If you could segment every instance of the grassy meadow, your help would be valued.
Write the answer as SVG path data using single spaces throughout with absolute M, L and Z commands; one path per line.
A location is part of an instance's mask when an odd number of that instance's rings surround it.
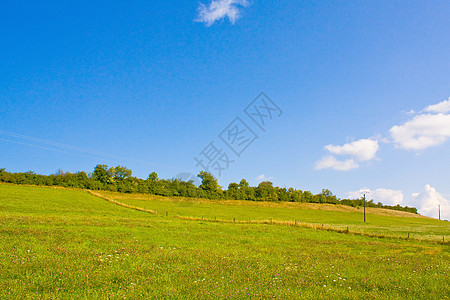
M 381 236 L 407 238 L 409 233 L 410 238 L 433 241 L 450 241 L 450 223 L 407 212 L 376 208 L 366 208 L 366 221 L 364 225 L 363 208 L 357 208 L 341 205 L 304 203 L 243 201 L 231 200 L 215 200 L 180 198 L 173 198 L 143 194 L 130 194 L 100 191 L 94 194 L 134 207 L 155 211 L 162 215 L 188 217 L 199 219 L 241 222 L 253 222 L 264 221 L 269 223 L 286 222 L 301 224 L 310 227 L 344 230 L 348 228 L 350 232 Z
M 267 203 L 173 199 L 144 195 L 100 192 L 102 196 L 130 205 L 159 212 L 154 214 L 117 205 L 82 190 L 20 186 L 0 184 L 0 299 L 270 299 L 384 299 L 388 298 L 415 299 L 449 299 L 450 261 L 449 243 L 436 242 L 444 236 L 449 238 L 449 223 L 400 212 L 368 209 L 367 224 L 362 224 L 362 209 L 311 204 Z M 348 226 L 350 231 L 376 233 L 402 237 L 410 232 L 411 239 L 380 238 L 293 226 L 270 224 L 244 223 L 249 220 L 270 220 L 297 221 L 306 224 L 322 224 L 335 228 Z M 176 215 L 201 219 L 196 221 L 175 218 Z M 227 220 L 228 222 L 210 222 L 205 219 Z M 240 222 L 229 222 L 233 218 Z

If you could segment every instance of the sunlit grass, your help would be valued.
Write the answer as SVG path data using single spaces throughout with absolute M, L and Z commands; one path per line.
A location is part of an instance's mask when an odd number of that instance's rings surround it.
M 20 186 L 0 185 L 0 299 L 142 299 L 146 298 L 169 299 L 235 298 L 240 299 L 272 298 L 283 299 L 375 299 L 398 298 L 421 299 L 449 299 L 449 245 L 398 239 L 381 239 L 287 226 L 190 221 L 167 217 L 163 214 L 155 215 L 119 206 L 81 191 Z M 171 204 L 176 210 L 181 205 Z M 242 214 L 248 207 L 241 207 Z
M 189 217 L 212 220 L 259 221 L 287 221 L 301 223 L 319 228 L 334 228 L 340 230 L 349 228 L 349 232 L 366 233 L 372 235 L 424 239 L 432 241 L 450 240 L 450 223 L 409 213 L 376 208 L 366 209 L 366 223 L 363 222 L 363 208 L 357 208 L 328 204 L 258 202 L 225 200 L 212 200 L 164 197 L 141 194 L 126 194 L 101 191 L 98 194 L 131 206 L 156 211 L 161 215 Z

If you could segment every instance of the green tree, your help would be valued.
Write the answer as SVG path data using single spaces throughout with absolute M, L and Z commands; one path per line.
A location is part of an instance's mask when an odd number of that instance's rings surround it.
M 92 176 L 93 180 L 100 182 L 103 186 L 105 186 L 113 183 L 113 178 L 111 172 L 112 170 L 108 168 L 108 166 L 104 164 L 102 165 L 98 164 L 95 168 L 93 173 Z
M 322 189 L 322 192 L 319 194 L 323 197 L 325 197 L 324 201 L 323 202 L 335 204 L 338 203 L 337 197 L 334 195 L 333 194 L 330 190 L 326 189 Z
M 301 202 L 305 202 L 309 203 L 313 202 L 313 194 L 309 191 L 304 191 L 303 194 L 302 199 L 304 200 Z
M 202 182 L 199 188 L 205 191 L 206 191 L 209 196 L 218 196 L 217 194 L 221 192 L 221 188 L 218 183 L 218 180 L 210 173 L 205 171 L 201 171 L 198 175 L 198 177 L 202 179 Z
M 111 170 L 111 173 L 113 173 L 114 179 L 117 180 L 123 180 L 129 178 L 131 175 L 132 177 L 132 170 L 120 165 Z
M 278 200 L 278 201 L 282 201 L 285 202 L 289 201 L 289 191 L 285 188 L 277 188 Z
M 249 187 L 249 184 L 246 179 L 242 179 L 239 184 L 239 188 L 245 188 Z
M 156 172 L 151 172 L 153 173 L 149 174 L 147 179 L 150 181 L 157 181 L 159 180 L 158 175 Z
M 255 190 L 256 194 L 256 198 L 260 200 L 266 200 L 278 198 L 279 197 L 275 196 L 276 192 L 272 182 L 268 181 L 262 181 Z
M 326 197 L 331 196 L 333 195 L 331 191 L 327 189 L 322 189 L 321 194 L 325 196 Z
M 242 199 L 242 194 L 240 188 L 239 190 L 239 185 L 236 183 L 230 183 L 228 186 L 227 193 L 227 197 L 229 198 L 239 200 L 237 199 Z

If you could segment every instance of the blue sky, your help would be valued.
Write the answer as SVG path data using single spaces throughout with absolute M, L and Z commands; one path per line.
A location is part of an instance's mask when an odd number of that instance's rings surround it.
M 387 204 L 414 205 L 425 215 L 437 217 L 437 205 L 441 203 L 442 217 L 450 219 L 450 101 L 450 36 L 449 1 L 347 1 L 343 2 L 287 1 L 202 0 L 196 1 L 20 1 L 2 3 L 0 11 L 0 166 L 10 171 L 34 171 L 48 175 L 60 168 L 66 171 L 92 171 L 96 164 L 124 165 L 134 170 L 134 175 L 143 178 L 153 171 L 158 172 L 161 178 L 171 178 L 182 172 L 199 173 L 194 157 L 199 158 L 210 143 L 232 162 L 219 178 L 221 186 L 246 177 L 253 186 L 266 179 L 279 186 L 293 187 L 317 193 L 327 187 L 339 197 L 358 197 L 361 189 L 371 190 L 369 197 Z M 234 128 L 237 116 L 257 137 L 238 157 L 218 135 Z M 243 111 L 263 91 L 280 110 L 266 117 L 264 131 Z

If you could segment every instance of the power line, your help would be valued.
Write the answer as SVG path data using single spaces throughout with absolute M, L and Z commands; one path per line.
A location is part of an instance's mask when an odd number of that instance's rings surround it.
M 34 143 L 28 143 L 4 138 L 0 138 L 0 140 L 11 143 L 19 144 L 50 151 L 79 156 L 87 158 L 95 158 L 91 156 L 81 155 L 80 153 L 90 154 L 99 157 L 104 157 L 122 160 L 131 161 L 153 165 L 153 163 L 146 161 L 132 158 L 128 157 L 123 157 L 114 155 L 107 153 L 74 146 L 57 142 L 34 137 L 11 132 L 0 130 L 0 135 L 4 135 L 18 139 L 20 139 Z M 52 147 L 46 147 L 38 144 L 41 144 Z M 81 152 L 79 153 L 73 153 L 75 152 Z M 166 166 L 170 168 L 172 167 Z
M 1 134 L 17 138 L 35 142 L 39 143 L 67 149 L 76 151 L 80 152 L 84 152 L 97 155 L 114 157 L 115 156 L 107 153 L 105 153 L 91 150 L 74 146 L 57 142 L 52 141 L 24 135 L 22 135 L 15 133 L 0 130 L 0 134 Z

